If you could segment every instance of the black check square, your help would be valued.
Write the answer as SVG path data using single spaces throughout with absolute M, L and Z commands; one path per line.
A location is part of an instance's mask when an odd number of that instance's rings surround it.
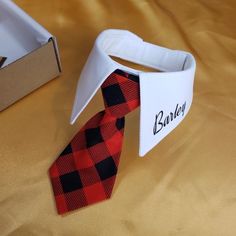
M 123 116 L 122 118 L 118 118 L 116 122 L 116 127 L 119 131 L 120 130 L 124 128 L 125 121 L 125 119 Z
M 121 89 L 119 85 L 118 84 L 115 84 L 108 86 L 102 89 L 103 96 L 105 100 L 108 107 L 124 103 L 126 102 L 125 98 Z
M 98 126 L 97 128 L 93 128 L 87 129 L 85 130 L 85 134 L 87 147 L 90 147 L 102 142 L 103 142 L 103 138 L 101 134 L 100 129 Z
M 62 185 L 63 191 L 65 193 L 74 191 L 83 187 L 79 174 L 77 171 L 76 171 L 63 175 L 60 176 L 60 181 Z
M 116 175 L 117 172 L 117 168 L 114 161 L 112 157 L 109 157 L 100 162 L 95 165 L 95 166 L 97 170 L 101 180 L 104 180 L 115 175 Z
M 66 155 L 72 153 L 72 149 L 70 144 L 68 145 L 67 146 L 63 151 L 61 154 L 61 156 Z

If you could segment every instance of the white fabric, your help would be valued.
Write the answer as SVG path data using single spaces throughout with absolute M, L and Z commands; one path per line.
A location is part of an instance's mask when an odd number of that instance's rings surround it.
M 38 48 L 47 43 L 49 39 L 53 37 L 49 32 L 40 25 L 21 9 L 13 2 L 10 0 L 0 0 L 0 55 L 8 58 L 4 64 L 6 66 L 11 63 L 33 51 Z
M 194 57 L 189 53 L 177 50 L 173 50 L 165 48 L 145 42 L 138 36 L 126 30 L 120 30 L 110 29 L 102 32 L 97 38 L 93 48 L 81 73 L 77 88 L 71 119 L 71 124 L 73 124 L 104 81 L 111 73 L 117 69 L 139 75 L 140 79 L 140 141 L 139 153 L 142 157 L 159 142 L 181 122 L 190 108 L 192 100 L 194 75 L 196 63 Z M 162 111 L 164 120 L 164 114 L 170 114 L 171 110 L 175 109 L 177 104 L 182 105 L 185 103 L 183 116 L 179 115 L 168 122 L 168 126 L 164 127 L 162 132 L 153 133 L 156 115 Z M 163 71 L 164 72 L 144 72 L 133 69 L 120 64 L 113 60 L 110 56 L 114 56 L 152 68 Z M 157 128 L 162 126 L 158 124 Z

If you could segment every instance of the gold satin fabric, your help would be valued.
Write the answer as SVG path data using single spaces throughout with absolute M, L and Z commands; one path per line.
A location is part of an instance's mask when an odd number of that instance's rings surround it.
M 232 0 L 145 0 L 19 0 L 14 1 L 57 37 L 61 55 L 63 74 L 59 77 L 18 102 L 0 114 L 0 234 L 15 236 L 47 235 L 118 236 L 134 235 L 183 236 L 236 236 L 236 99 L 236 1 Z M 144 158 L 138 158 L 139 110 L 127 115 L 124 144 L 116 183 L 112 199 L 77 211 L 64 216 L 57 216 L 51 186 L 47 173 L 48 168 L 69 141 L 85 122 L 97 111 L 103 109 L 101 93 L 97 94 L 72 127 L 69 122 L 77 82 L 79 75 L 98 33 L 107 28 L 118 28 L 127 29 L 141 36 L 144 40 L 171 48 L 190 51 L 195 55 L 197 62 L 197 70 L 195 82 L 193 103 L 190 112 L 182 123 Z

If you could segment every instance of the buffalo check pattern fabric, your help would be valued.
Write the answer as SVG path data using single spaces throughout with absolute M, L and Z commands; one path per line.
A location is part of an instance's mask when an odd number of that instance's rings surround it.
M 49 173 L 51 180 L 57 208 L 59 215 L 91 204 L 110 198 L 111 196 L 118 168 L 122 145 L 124 131 L 125 115 L 140 105 L 139 92 L 139 77 L 135 75 L 129 74 L 120 70 L 116 70 L 109 76 L 102 85 L 102 92 L 104 100 L 105 109 L 97 114 L 88 121 L 76 135 L 49 169 Z

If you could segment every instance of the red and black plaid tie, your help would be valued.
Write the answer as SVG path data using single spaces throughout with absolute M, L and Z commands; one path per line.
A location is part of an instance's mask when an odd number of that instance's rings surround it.
M 125 115 L 139 106 L 139 77 L 124 72 L 120 70 L 115 70 L 105 81 L 102 86 L 102 90 L 105 106 L 105 110 L 100 112 L 90 119 L 77 134 L 49 169 L 50 176 L 55 197 L 58 213 L 60 214 L 98 202 L 111 197 L 112 192 L 117 172 L 121 152 L 124 128 Z

